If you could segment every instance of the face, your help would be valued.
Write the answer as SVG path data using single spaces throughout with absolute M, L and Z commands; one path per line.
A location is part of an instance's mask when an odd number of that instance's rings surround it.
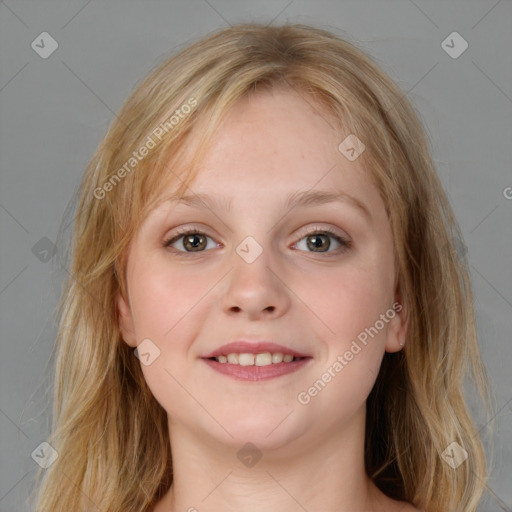
M 152 393 L 168 414 L 170 430 L 183 428 L 215 443 L 239 446 L 249 440 L 261 448 L 311 444 L 364 423 L 365 401 L 374 384 L 384 352 L 399 351 L 406 334 L 405 309 L 396 306 L 393 243 L 389 222 L 379 193 L 356 160 L 350 162 L 337 148 L 348 134 L 342 133 L 319 107 L 292 92 L 276 90 L 257 94 L 237 105 L 223 122 L 195 180 L 186 193 L 191 201 L 164 200 L 148 216 L 130 246 L 126 270 L 128 297 L 119 297 L 120 323 L 124 341 L 133 347 L 140 345 L 141 368 Z M 279 361 L 279 353 L 295 356 L 292 362 Z M 176 186 L 162 190 L 162 198 L 171 197 Z M 230 361 L 208 359 L 212 355 L 225 356 L 231 352 Z M 247 345 L 222 346 L 242 340 Z

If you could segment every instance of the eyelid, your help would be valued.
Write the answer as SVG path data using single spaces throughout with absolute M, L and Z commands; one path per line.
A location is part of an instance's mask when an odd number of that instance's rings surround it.
M 171 248 L 171 244 L 174 243 L 184 236 L 191 233 L 195 233 L 204 235 L 210 239 L 214 240 L 213 236 L 208 234 L 208 229 L 192 224 L 178 227 L 175 232 L 171 235 L 164 238 L 162 245 L 166 248 Z M 197 254 L 204 251 L 200 251 L 196 253 L 192 252 L 180 251 L 175 251 L 179 253 L 192 254 Z M 217 242 L 214 242 L 218 245 L 221 245 Z
M 182 235 L 191 232 L 195 232 L 207 234 L 205 228 L 203 228 L 194 224 L 189 225 L 177 227 L 175 235 L 172 236 L 175 237 L 181 234 Z
M 306 232 L 301 234 L 291 247 L 296 246 L 305 238 L 314 234 L 323 234 L 335 239 L 340 246 L 340 247 L 334 250 L 325 252 L 303 251 L 307 254 L 320 255 L 325 258 L 335 257 L 340 255 L 353 247 L 353 241 L 345 232 L 329 226 L 312 225 L 306 228 Z
M 340 243 L 341 247 L 334 251 L 320 252 L 316 253 L 313 251 L 310 253 L 315 254 L 334 255 L 339 253 L 352 247 L 352 239 L 344 232 L 340 232 L 334 228 L 327 226 L 314 225 L 306 227 L 305 231 L 301 231 L 300 235 L 295 236 L 296 240 L 292 245 L 295 246 L 306 237 L 315 234 L 326 234 L 336 239 Z M 222 245 L 215 241 L 213 236 L 209 235 L 204 228 L 191 224 L 190 225 L 182 226 L 176 229 L 172 236 L 165 238 L 162 244 L 165 248 L 169 248 L 180 254 L 195 255 L 207 252 L 207 250 L 194 252 L 190 251 L 191 252 L 177 250 L 170 247 L 170 246 L 184 236 L 191 233 L 200 234 L 214 240 L 217 246 Z
M 350 238 L 344 231 L 328 226 L 315 225 L 306 227 L 306 235 L 302 235 L 301 239 L 302 238 L 307 235 L 316 233 L 321 232 L 326 232 L 332 234 L 341 238 L 349 242 Z

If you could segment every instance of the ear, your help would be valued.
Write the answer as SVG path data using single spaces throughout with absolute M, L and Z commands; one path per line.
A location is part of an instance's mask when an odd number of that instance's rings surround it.
M 126 343 L 130 346 L 134 348 L 137 346 L 135 333 L 132 316 L 129 304 L 126 301 L 119 293 L 117 300 L 118 314 L 119 326 L 123 340 Z
M 394 353 L 402 350 L 405 345 L 408 332 L 409 319 L 408 308 L 401 301 L 397 300 L 393 304 L 392 308 L 395 313 L 394 317 L 389 321 L 387 331 L 385 348 L 386 352 Z

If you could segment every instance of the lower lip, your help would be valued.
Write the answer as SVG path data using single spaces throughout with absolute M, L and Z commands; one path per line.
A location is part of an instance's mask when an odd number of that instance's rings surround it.
M 227 363 L 219 363 L 218 361 L 209 359 L 203 359 L 208 365 L 216 371 L 242 381 L 257 381 L 266 380 L 295 372 L 302 368 L 313 359 L 309 357 L 287 363 L 279 363 L 263 366 L 245 366 Z

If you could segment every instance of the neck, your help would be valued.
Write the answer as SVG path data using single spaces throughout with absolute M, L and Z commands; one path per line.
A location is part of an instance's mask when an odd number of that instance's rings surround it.
M 258 512 L 262 510 L 279 510 L 283 512 L 295 512 L 299 510 L 336 510 L 342 512 L 372 509 L 381 494 L 365 473 L 364 464 L 364 411 L 340 433 L 330 432 L 320 438 L 306 435 L 281 445 L 273 444 L 266 438 L 254 443 L 257 448 L 244 447 L 245 442 L 222 444 L 216 439 L 206 437 L 179 423 L 172 422 L 169 426 L 174 472 L 173 483 L 169 491 L 157 505 L 155 512 L 198 511 L 224 512 L 228 510 L 242 510 L 246 512 Z

